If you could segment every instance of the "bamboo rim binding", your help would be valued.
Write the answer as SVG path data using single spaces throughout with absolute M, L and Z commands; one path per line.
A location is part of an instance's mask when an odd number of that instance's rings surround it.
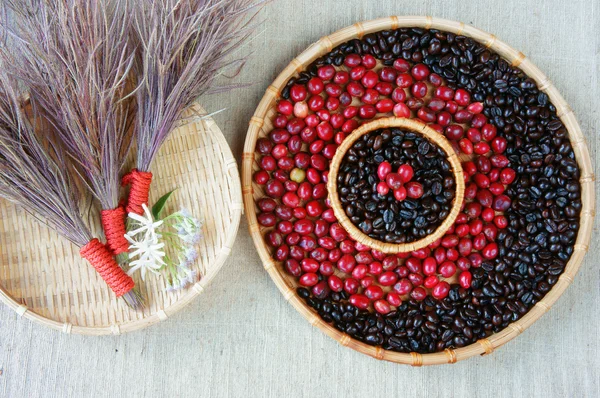
M 543 315 L 550 308 L 571 282 L 580 267 L 590 242 L 595 211 L 594 178 L 592 164 L 582 131 L 571 109 L 547 77 L 524 55 L 490 34 L 463 23 L 426 16 L 394 16 L 360 23 L 360 31 L 356 25 L 347 27 L 322 38 L 296 57 L 295 61 L 286 66 L 266 91 L 251 120 L 244 148 L 242 171 L 242 186 L 246 214 L 255 246 L 270 276 L 285 297 L 299 313 L 329 336 L 346 346 L 375 358 L 414 366 L 453 363 L 475 356 L 489 353 L 516 337 Z M 287 276 L 282 269 L 271 257 L 257 221 L 256 208 L 253 196 L 261 196 L 261 187 L 252 183 L 253 167 L 257 167 L 254 158 L 256 140 L 268 133 L 272 127 L 270 120 L 275 112 L 274 107 L 281 91 L 290 78 L 298 75 L 299 65 L 304 68 L 340 44 L 372 32 L 406 27 L 416 27 L 430 29 L 438 29 L 469 37 L 485 45 L 516 66 L 536 82 L 540 90 L 546 93 L 557 109 L 557 113 L 567 129 L 581 173 L 582 202 L 583 206 L 580 216 L 580 227 L 572 256 L 559 280 L 545 296 L 520 319 L 501 331 L 467 346 L 430 354 L 404 353 L 389 351 L 360 342 L 320 320 L 318 314 L 299 297 L 295 290 L 296 282 Z
M 338 148 L 330 164 L 330 168 L 327 187 L 332 208 L 338 221 L 353 239 L 376 250 L 386 253 L 400 253 L 414 251 L 425 247 L 443 236 L 452 225 L 460 212 L 464 196 L 465 185 L 462 167 L 457 155 L 446 138 L 421 122 L 411 119 L 390 117 L 378 119 L 362 125 L 346 138 Z M 348 218 L 341 204 L 337 190 L 337 175 L 345 154 L 360 137 L 378 129 L 393 127 L 402 128 L 423 136 L 443 150 L 446 154 L 452 169 L 452 173 L 455 180 L 455 195 L 450 213 L 433 233 L 421 239 L 408 243 L 395 244 L 380 241 L 365 234 Z

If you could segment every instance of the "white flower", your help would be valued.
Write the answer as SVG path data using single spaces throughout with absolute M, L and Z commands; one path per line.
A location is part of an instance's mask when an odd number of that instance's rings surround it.
M 185 288 L 194 283 L 197 281 L 197 277 L 198 273 L 196 271 L 186 270 L 184 275 L 179 274 L 180 281 L 179 285 L 175 288 L 181 289 Z
M 182 209 L 159 220 L 155 221 L 148 207 L 143 205 L 144 215 L 128 214 L 132 221 L 133 229 L 125 235 L 130 245 L 130 269 L 128 273 L 131 274 L 139 270 L 144 281 L 148 272 L 157 273 L 162 272 L 167 279 L 166 291 L 174 291 L 185 288 L 199 280 L 202 275 L 195 269 L 195 263 L 199 256 L 197 245 L 200 241 L 202 222 L 192 216 L 188 209 Z
M 181 210 L 179 213 L 183 216 L 177 223 L 173 225 L 173 226 L 177 232 L 177 234 L 182 241 L 188 245 L 194 246 L 198 244 L 202 236 L 200 230 L 202 225 L 201 221 L 190 216 L 185 216 Z
M 132 219 L 138 223 L 139 227 L 127 233 L 130 236 L 134 236 L 143 232 L 146 232 L 146 235 L 156 234 L 157 229 L 163 224 L 163 220 L 154 221 L 153 217 L 149 209 L 146 204 L 142 204 L 144 211 L 145 217 L 134 213 L 129 213 L 128 216 Z
M 192 263 L 193 262 L 197 259 L 199 255 L 197 250 L 193 247 L 189 247 L 186 249 L 185 256 L 188 262 Z
M 201 221 L 191 216 L 187 210 L 180 210 L 176 215 L 177 222 L 173 226 L 177 231 L 178 234 L 182 237 L 186 235 L 192 235 L 198 233 L 202 225 Z
M 130 258 L 140 257 L 129 263 L 130 267 L 128 274 L 131 275 L 140 269 L 142 279 L 144 282 L 147 271 L 149 271 L 156 274 L 165 263 L 163 259 L 166 253 L 162 250 L 164 247 L 164 243 L 159 243 L 155 236 L 151 239 L 139 241 L 139 242 L 127 237 L 130 243 Z
M 192 264 L 185 256 L 181 255 L 179 257 L 179 263 L 173 265 L 177 267 L 178 268 L 185 269 L 189 269 Z
M 182 237 L 182 239 L 186 244 L 191 245 L 196 245 L 200 242 L 202 235 L 199 233 L 195 233 L 197 234 L 188 234 Z
M 180 264 L 179 266 L 176 266 L 171 275 L 171 280 L 167 284 L 167 291 L 172 292 L 184 289 L 191 285 L 195 283 L 199 280 L 199 275 L 198 271 L 187 268 L 182 268 Z
M 129 253 L 130 260 L 139 257 L 129 263 L 130 268 L 127 274 L 131 275 L 140 269 L 142 280 L 144 280 L 147 272 L 157 273 L 166 264 L 164 260 L 165 254 L 164 248 L 166 243 L 158 241 L 162 236 L 157 232 L 157 228 L 162 225 L 162 221 L 155 222 L 147 206 L 143 205 L 145 217 L 130 212 L 129 217 L 138 223 L 139 227 L 136 229 L 127 233 L 125 237 L 130 244 L 129 249 Z

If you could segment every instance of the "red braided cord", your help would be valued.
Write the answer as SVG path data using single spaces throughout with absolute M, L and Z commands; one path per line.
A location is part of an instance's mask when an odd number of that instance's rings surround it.
M 135 284 L 132 278 L 127 275 L 117 264 L 108 248 L 97 239 L 95 237 L 79 250 L 81 257 L 89 261 L 118 298 L 122 296 L 131 290 Z
M 124 236 L 126 232 L 125 221 L 125 209 L 121 205 L 111 210 L 101 210 L 101 220 L 107 241 L 107 245 L 114 255 L 117 255 L 128 251 L 128 243 Z
M 122 186 L 131 185 L 128 200 L 128 204 L 126 209 L 128 214 L 132 212 L 141 215 L 143 212 L 142 204 L 147 204 L 149 197 L 149 191 L 152 179 L 152 172 L 144 172 L 134 169 L 122 178 Z

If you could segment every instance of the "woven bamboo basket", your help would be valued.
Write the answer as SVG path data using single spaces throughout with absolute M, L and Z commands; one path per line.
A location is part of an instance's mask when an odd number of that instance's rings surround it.
M 89 335 L 118 334 L 144 328 L 166 319 L 188 304 L 203 291 L 223 265 L 231 250 L 236 236 L 243 207 L 237 164 L 221 131 L 212 119 L 194 120 L 196 115 L 204 114 L 204 110 L 197 104 L 184 113 L 182 120 L 161 149 L 154 161 L 150 204 L 172 189 L 177 188 L 165 209 L 168 213 L 185 206 L 194 215 L 204 220 L 196 270 L 203 275 L 199 282 L 177 293 L 167 293 L 165 278 L 149 274 L 144 283 L 135 276 L 136 283 L 147 300 L 147 307 L 142 311 L 132 310 L 121 300 L 116 297 L 88 263 L 80 258 L 78 248 L 11 203 L 0 201 L 0 299 L 21 316 L 51 328 L 65 332 Z M 101 236 L 102 230 L 97 215 L 93 211 L 89 219 L 95 236 Z M 132 155 L 127 169 L 134 164 Z
M 595 210 L 594 177 L 592 165 L 584 136 L 572 110 L 549 80 L 526 56 L 490 34 L 463 23 L 425 16 L 393 16 L 354 24 L 322 38 L 310 46 L 288 65 L 268 88 L 251 119 L 243 154 L 242 181 L 244 201 L 250 232 L 265 268 L 287 301 L 312 324 L 343 345 L 378 359 L 416 366 L 452 363 L 477 355 L 489 354 L 520 334 L 548 311 L 573 280 L 589 247 Z M 540 302 L 519 320 L 511 324 L 503 330 L 473 344 L 464 347 L 431 354 L 401 353 L 386 350 L 360 342 L 323 321 L 296 293 L 296 283 L 270 255 L 257 221 L 255 199 L 262 196 L 262 189 L 252 181 L 252 174 L 258 167 L 254 158 L 256 140 L 264 136 L 273 129 L 271 121 L 276 112 L 274 106 L 287 81 L 296 75 L 315 60 L 345 42 L 378 31 L 403 27 L 415 27 L 440 29 L 473 38 L 499 54 L 536 81 L 539 88 L 549 96 L 568 132 L 581 172 L 582 201 L 583 205 L 580 217 L 580 228 L 572 256 L 559 280 Z
M 371 122 L 363 124 L 344 140 L 337 150 L 330 164 L 330 168 L 327 187 L 331 206 L 338 221 L 354 240 L 379 251 L 386 253 L 400 253 L 414 251 L 425 247 L 443 236 L 453 224 L 461 210 L 465 187 L 463 171 L 460 160 L 451 145 L 444 136 L 417 120 L 402 118 L 389 117 L 377 119 Z M 372 238 L 362 232 L 348 217 L 341 204 L 337 190 L 337 175 L 343 159 L 346 153 L 359 138 L 368 133 L 378 129 L 393 127 L 402 128 L 416 133 L 425 137 L 444 151 L 450 164 L 453 176 L 456 183 L 454 200 L 449 214 L 433 233 L 423 238 L 413 242 L 397 244 L 385 242 Z

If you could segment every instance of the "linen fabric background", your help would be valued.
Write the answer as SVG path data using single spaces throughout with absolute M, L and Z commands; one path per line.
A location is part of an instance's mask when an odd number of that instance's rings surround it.
M 7 397 L 142 397 L 178 396 L 211 397 L 511 397 L 599 397 L 599 361 L 600 294 L 597 261 L 600 257 L 597 232 L 593 235 L 591 248 L 572 285 L 547 314 L 520 336 L 488 356 L 474 358 L 452 365 L 417 368 L 378 361 L 343 347 L 313 327 L 288 305 L 263 269 L 243 219 L 232 254 L 216 279 L 194 303 L 163 323 L 123 336 L 91 337 L 63 334 L 22 319 L 6 306 L 0 305 L 0 396 Z M 255 83 L 249 87 L 231 93 L 201 98 L 202 105 L 209 111 L 228 109 L 214 117 L 240 161 L 248 122 L 266 88 L 292 58 L 321 37 L 355 22 L 391 15 L 429 15 L 465 22 L 495 35 L 530 58 L 550 78 L 573 109 L 586 137 L 597 174 L 598 166 L 597 154 L 600 138 L 597 132 L 600 121 L 600 0 L 506 0 L 502 1 L 442 0 L 418 1 L 404 0 L 278 0 L 266 6 L 260 16 L 266 20 L 259 34 L 243 50 L 254 54 L 236 81 Z

